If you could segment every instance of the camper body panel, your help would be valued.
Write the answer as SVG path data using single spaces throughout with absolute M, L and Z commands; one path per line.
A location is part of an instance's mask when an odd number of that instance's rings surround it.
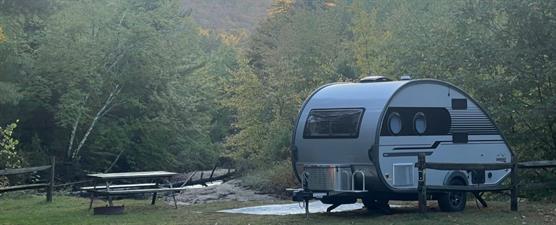
M 297 174 L 300 179 L 305 171 L 304 168 L 308 166 L 319 168 L 324 171 L 322 165 L 326 165 L 341 168 L 346 164 L 350 165 L 350 171 L 362 171 L 366 176 L 366 187 L 378 189 L 384 187 L 383 183 L 378 179 L 376 168 L 369 156 L 369 150 L 374 144 L 378 122 L 386 103 L 394 91 L 400 86 L 407 82 L 387 82 L 390 84 L 368 84 L 346 83 L 335 84 L 324 87 L 312 95 L 306 102 L 299 116 L 293 141 L 294 145 L 294 149 L 297 149 L 293 158 L 295 158 L 294 164 Z M 310 138 L 304 137 L 304 134 L 308 119 L 312 110 L 319 110 L 322 109 L 363 109 L 362 116 L 360 120 L 358 138 Z M 347 188 L 351 188 L 351 181 L 347 178 L 343 180 L 349 185 L 339 185 Z M 315 177 L 317 172 L 313 172 L 313 177 Z M 342 175 L 333 175 L 335 177 Z
M 392 137 L 389 141 L 395 141 L 394 145 L 381 144 L 380 149 L 381 156 L 380 163 L 380 173 L 392 189 L 405 190 L 409 189 L 414 190 L 417 186 L 417 170 L 414 166 L 418 152 L 423 152 L 427 154 L 426 158 L 427 162 L 452 163 L 491 163 L 504 162 L 496 160 L 510 160 L 510 157 L 503 157 L 510 155 L 504 153 L 507 149 L 506 144 L 496 135 L 470 135 L 468 144 L 456 144 L 452 143 L 451 136 L 435 136 L 429 137 L 430 141 L 426 144 L 415 144 L 422 143 L 423 139 L 418 141 L 410 141 L 403 137 Z M 426 183 L 429 185 L 446 185 L 447 179 L 453 171 L 437 170 L 428 169 L 427 172 Z M 496 170 L 494 171 L 485 171 L 485 184 L 498 184 L 502 179 L 508 175 L 509 170 Z M 402 146 L 428 147 L 432 145 L 436 140 L 444 140 L 433 150 L 392 150 L 397 147 Z M 472 178 L 468 171 L 459 171 L 466 175 L 465 180 L 467 184 L 472 184 Z M 409 171 L 404 171 L 401 166 L 410 165 Z M 410 154 L 402 154 L 391 156 L 392 153 L 412 153 Z M 410 179 L 410 181 L 405 181 L 399 177 Z M 385 138 L 381 138 L 381 143 L 386 142 Z M 494 136 L 490 140 L 487 136 Z
M 380 147 L 378 152 L 380 173 L 390 188 L 396 190 L 415 190 L 417 186 L 417 170 L 413 166 L 417 161 L 417 155 L 421 152 L 425 152 L 427 162 L 452 163 L 496 163 L 511 162 L 511 153 L 504 140 L 493 123 L 477 104 L 463 93 L 452 87 L 439 83 L 422 83 L 420 84 L 410 84 L 401 88 L 392 98 L 386 109 L 387 114 L 382 119 L 383 128 L 378 142 Z M 437 170 L 428 170 L 426 183 L 430 185 L 445 185 L 453 171 Z M 497 184 L 509 174 L 509 170 L 498 170 L 494 171 L 484 171 L 484 184 Z M 393 134 L 388 127 L 389 116 L 396 113 L 400 115 L 403 122 L 400 134 Z M 434 128 L 437 130 L 432 134 L 425 132 L 421 134 L 416 130 L 415 118 L 418 114 L 423 115 L 425 119 L 427 128 Z M 470 171 L 458 171 L 465 175 L 465 182 L 469 184 L 473 183 Z M 467 141 L 461 142 L 453 140 L 456 133 L 463 134 L 467 137 Z M 454 99 L 466 102 L 465 107 L 454 107 Z M 446 120 L 434 114 L 434 110 L 441 111 L 448 116 Z M 444 124 L 433 124 L 440 121 Z

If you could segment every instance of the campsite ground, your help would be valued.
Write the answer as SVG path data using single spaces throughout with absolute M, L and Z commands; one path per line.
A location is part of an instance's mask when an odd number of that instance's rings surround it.
M 103 216 L 93 215 L 88 209 L 88 199 L 64 196 L 56 196 L 53 203 L 49 204 L 44 201 L 44 196 L 24 195 L 20 196 L 9 196 L 0 197 L 0 224 L 208 224 L 212 225 L 219 224 L 416 224 L 499 224 L 503 225 L 516 224 L 556 224 L 556 203 L 549 203 L 537 202 L 529 203 L 525 202 L 520 204 L 520 211 L 516 213 L 509 211 L 509 204 L 505 202 L 490 202 L 489 209 L 478 209 L 471 201 L 464 213 L 444 213 L 435 211 L 424 215 L 418 215 L 416 207 L 408 207 L 401 209 L 396 209 L 394 215 L 384 215 L 373 213 L 368 213 L 364 210 L 326 214 L 311 214 L 309 219 L 305 219 L 303 215 L 275 216 L 263 216 L 219 213 L 218 210 L 248 206 L 260 205 L 272 203 L 292 203 L 288 201 L 272 201 L 238 202 L 234 201 L 181 206 L 177 210 L 167 204 L 161 202 L 155 206 L 151 206 L 147 200 L 123 200 L 117 202 L 126 206 L 126 212 L 122 215 Z M 98 207 L 102 204 L 99 200 Z

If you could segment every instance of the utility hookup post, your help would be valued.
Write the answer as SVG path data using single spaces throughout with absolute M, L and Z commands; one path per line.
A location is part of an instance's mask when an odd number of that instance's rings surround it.
M 423 153 L 419 153 L 418 158 L 418 164 L 417 162 L 418 168 L 418 192 L 419 212 L 422 213 L 426 213 L 427 208 L 426 183 L 426 179 L 425 158 L 425 154 Z

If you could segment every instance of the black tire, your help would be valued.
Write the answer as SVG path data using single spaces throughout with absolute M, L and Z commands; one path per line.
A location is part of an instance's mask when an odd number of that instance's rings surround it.
M 454 191 L 450 192 L 448 192 L 439 196 L 438 200 L 438 204 L 441 211 L 448 212 L 455 212 L 462 211 L 465 209 L 467 196 L 466 192 Z M 450 185 L 465 185 L 464 181 L 460 179 L 455 179 L 450 182 Z
M 363 197 L 362 202 L 365 208 L 369 210 L 370 209 L 375 209 L 376 207 L 375 200 L 376 202 L 376 200 L 365 198 L 364 199 Z

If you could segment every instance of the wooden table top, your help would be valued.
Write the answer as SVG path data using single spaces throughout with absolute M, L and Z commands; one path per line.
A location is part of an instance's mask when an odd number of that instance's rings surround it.
M 178 174 L 174 172 L 162 171 L 143 171 L 139 172 L 133 172 L 111 173 L 103 173 L 87 174 L 88 177 L 103 179 L 107 180 L 110 179 L 114 179 L 135 178 L 147 178 L 166 177 L 170 177 L 175 175 Z

